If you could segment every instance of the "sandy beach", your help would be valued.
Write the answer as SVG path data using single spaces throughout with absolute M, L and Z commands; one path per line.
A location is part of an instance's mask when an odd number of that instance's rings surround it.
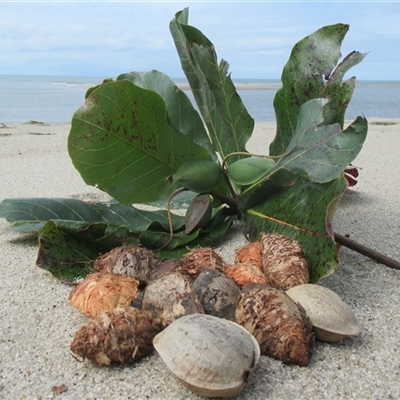
M 11 224 L 0 218 L 0 399 L 58 399 L 62 400 L 99 399 L 199 399 L 174 379 L 156 353 L 130 366 L 99 367 L 88 361 L 78 362 L 71 354 L 69 349 L 74 333 L 89 320 L 69 304 L 68 298 L 71 288 L 35 266 L 38 247 L 36 235 L 8 231 Z M 354 311 L 362 327 L 361 336 L 331 344 L 316 341 L 311 364 L 307 367 L 287 366 L 276 360 L 263 356 L 239 399 L 400 399 L 400 271 L 389 268 L 346 248 L 341 248 L 339 269 L 320 283 L 336 292 Z M 400 132 L 400 119 L 384 119 L 370 117 L 367 141 L 354 163 L 360 170 L 359 184 L 345 192 L 334 219 L 335 232 L 350 235 L 352 239 L 400 261 L 400 180 L 399 176 Z M 0 162 L 1 180 L 0 199 L 20 197 L 69 197 L 100 200 L 108 198 L 96 189 L 86 185 L 72 165 L 67 152 L 67 140 L 70 124 L 10 124 L 0 123 Z M 275 134 L 275 123 L 258 123 L 248 146 L 248 151 L 268 153 L 268 146 Z M 232 261 L 235 249 L 246 242 L 240 231 L 240 225 L 236 225 L 216 250 L 228 261 Z M 65 385 L 65 391 L 57 395 L 55 388 Z

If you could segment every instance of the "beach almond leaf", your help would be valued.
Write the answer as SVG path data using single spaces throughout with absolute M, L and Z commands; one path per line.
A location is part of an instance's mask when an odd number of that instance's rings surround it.
M 323 111 L 328 99 L 313 99 L 304 104 L 300 109 L 296 130 L 294 135 L 287 148 L 285 153 L 275 164 L 266 176 L 243 190 L 239 197 L 239 208 L 243 211 L 263 203 L 273 194 L 277 195 L 281 191 L 295 182 L 302 175 L 312 182 L 325 183 L 338 178 L 358 155 L 366 138 L 368 127 L 367 120 L 363 117 L 359 117 L 343 131 L 339 124 L 324 125 Z
M 108 82 L 98 87 L 90 93 L 85 102 L 73 115 L 71 129 L 68 139 L 68 150 L 73 164 L 87 184 L 95 186 L 108 193 L 118 201 L 125 204 L 153 202 L 160 199 L 171 186 L 170 178 L 184 161 L 194 160 L 211 159 L 207 150 L 173 128 L 168 122 L 165 102 L 155 91 L 141 88 L 128 80 Z
M 281 234 L 299 242 L 309 266 L 310 281 L 315 283 L 322 278 L 334 272 L 338 264 L 338 256 L 333 236 L 332 221 L 335 209 L 348 184 L 342 174 L 338 179 L 325 183 L 312 182 L 303 177 L 299 177 L 297 181 L 291 186 L 283 189 L 279 192 L 271 193 L 270 197 L 265 199 L 264 203 L 247 210 L 243 215 L 245 226 L 244 234 L 251 241 L 260 239 L 261 232 Z
M 102 223 L 108 226 L 114 226 L 125 227 L 133 232 L 140 232 L 148 229 L 169 231 L 169 224 L 167 212 L 164 210 L 149 211 L 126 205 L 114 201 L 106 202 L 86 202 L 78 199 L 66 198 L 14 198 L 3 200 L 0 204 L 0 218 L 4 218 L 9 222 L 14 224 L 14 230 L 25 231 L 39 231 L 49 220 L 74 222 L 86 224 Z M 184 227 L 184 217 L 174 214 L 171 217 L 174 230 L 178 230 Z
M 229 65 L 224 59 L 218 64 L 216 51 L 211 41 L 200 31 L 192 26 L 188 25 L 188 7 L 176 14 L 170 25 L 170 29 L 181 63 L 182 68 L 187 78 L 200 112 L 209 132 L 215 150 L 223 158 L 230 153 L 246 151 L 245 146 L 254 129 L 254 120 L 249 114 L 236 90 L 235 86 L 228 72 Z M 227 158 L 228 164 L 242 157 L 238 155 Z
M 330 101 L 325 107 L 324 114 L 325 120 L 325 124 L 338 123 L 343 127 L 344 126 L 345 112 L 354 92 L 356 82 L 356 78 L 354 77 L 342 82 L 342 80 L 346 72 L 352 67 L 359 63 L 365 58 L 366 54 L 354 51 L 347 55 L 344 59 L 336 68 L 330 76 L 328 81 L 326 83 L 321 94 L 324 98 L 328 98 Z
M 169 123 L 194 142 L 206 148 L 214 161 L 217 161 L 217 157 L 213 149 L 212 144 L 206 130 L 203 122 L 199 114 L 193 106 L 187 95 L 166 75 L 159 71 L 154 70 L 147 72 L 131 72 L 119 75 L 116 80 L 127 79 L 136 85 L 145 89 L 153 90 L 161 96 L 165 103 Z
M 343 128 L 345 111 L 353 93 L 355 85 L 355 77 L 342 83 L 343 76 L 351 67 L 362 61 L 366 54 L 352 51 L 336 68 L 338 61 L 341 56 L 340 47 L 349 28 L 347 24 L 342 23 L 323 27 L 298 42 L 293 48 L 288 61 L 284 67 L 281 78 L 282 86 L 277 92 L 274 99 L 274 106 L 277 122 L 277 130 L 276 135 L 270 146 L 270 155 L 279 155 L 284 153 L 295 132 L 300 107 L 309 100 L 319 98 L 326 98 L 330 100 L 330 104 L 325 109 L 325 124 L 339 123 Z
M 366 138 L 368 127 L 367 120 L 363 117 L 359 117 L 346 129 L 343 131 L 338 123 L 330 125 L 324 125 L 323 109 L 328 100 L 324 99 L 314 99 L 309 101 L 300 107 L 297 126 L 293 136 L 285 152 L 286 154 L 279 159 L 270 172 L 279 170 L 283 168 L 299 175 L 304 175 L 314 182 L 324 183 L 337 178 L 356 157 L 359 153 Z
M 36 264 L 39 267 L 48 271 L 61 280 L 67 283 L 74 283 L 78 279 L 85 277 L 88 274 L 93 263 L 99 254 L 97 249 L 88 245 L 83 241 L 78 238 L 73 238 L 65 232 L 58 228 L 55 222 L 49 221 L 42 229 L 39 238 L 39 249 Z

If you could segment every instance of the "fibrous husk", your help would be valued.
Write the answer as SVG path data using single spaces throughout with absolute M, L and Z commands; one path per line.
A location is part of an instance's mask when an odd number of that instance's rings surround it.
M 266 234 L 262 234 L 261 244 L 263 260 L 263 265 L 264 273 L 268 281 L 273 287 L 284 290 L 287 290 L 292 287 L 309 282 L 309 276 L 308 265 L 301 248 L 298 242 L 291 239 L 285 236 L 277 234 Z
M 249 284 L 254 283 L 259 283 L 266 284 L 268 283 L 267 279 L 265 275 L 258 267 L 254 265 L 252 260 L 248 260 L 241 263 L 232 265 L 230 264 L 226 264 L 224 270 L 225 274 L 234 280 L 238 287 L 241 288 Z
M 151 271 L 158 266 L 161 262 L 154 254 L 151 250 L 135 245 L 124 245 L 126 246 L 117 247 L 99 257 L 94 264 L 94 269 L 101 272 L 108 272 L 118 275 L 127 276 L 143 282 L 147 283 L 149 279 Z
M 192 289 L 199 300 L 205 313 L 229 320 L 235 321 L 235 311 L 238 300 L 240 296 L 240 292 L 238 287 L 233 280 L 220 271 L 213 269 L 207 269 L 202 271 L 192 285 Z
M 260 346 L 262 355 L 267 355 L 282 361 L 286 364 L 294 364 L 302 366 L 308 365 L 311 360 L 313 348 L 314 336 L 312 332 L 312 325 L 303 308 L 297 304 L 288 296 L 280 290 L 276 289 L 269 285 L 255 284 L 251 284 L 242 289 L 242 293 L 236 309 L 236 322 L 246 328 L 257 340 Z
M 249 243 L 243 246 L 236 251 L 236 255 L 234 260 L 234 264 L 240 264 L 249 262 L 263 272 L 263 262 L 261 246 L 261 241 L 254 241 L 256 242 Z
M 173 272 L 178 272 L 185 271 L 186 269 L 185 263 L 181 260 L 173 259 L 166 259 L 161 262 L 155 269 L 153 269 L 150 275 L 150 280 L 154 280 L 157 279 L 163 275 L 163 274 Z
M 142 308 L 152 313 L 154 322 L 158 329 L 163 329 L 175 320 L 185 315 L 196 313 L 204 313 L 203 308 L 194 293 L 191 286 L 191 278 L 178 272 L 171 272 L 162 275 L 157 279 L 150 282 L 145 291 L 142 303 Z
M 120 307 L 127 307 L 136 299 L 138 292 L 139 282 L 133 278 L 116 275 L 109 273 L 100 272 L 87 275 L 85 279 L 73 288 L 69 296 L 69 300 L 72 305 L 82 312 L 90 316 L 95 316 L 105 311 Z
M 150 353 L 153 349 L 152 341 L 156 333 L 152 320 L 152 316 L 149 312 L 131 307 L 126 308 L 117 308 L 113 310 L 102 313 L 81 328 L 75 335 L 70 347 L 72 352 L 78 356 L 89 360 L 100 365 L 108 365 L 111 363 L 129 364 L 141 358 Z
M 185 254 L 182 259 L 185 264 L 184 268 L 179 270 L 186 274 L 190 276 L 194 279 L 205 269 L 215 269 L 223 271 L 225 263 L 221 257 L 211 248 L 207 247 L 198 247 L 193 249 L 188 253 Z
M 209 315 L 201 314 L 193 314 L 178 319 L 156 336 L 153 341 L 155 348 L 168 368 L 181 383 L 198 395 L 206 397 L 228 397 L 237 396 L 246 384 L 259 359 L 260 353 L 259 345 L 252 335 L 236 323 Z

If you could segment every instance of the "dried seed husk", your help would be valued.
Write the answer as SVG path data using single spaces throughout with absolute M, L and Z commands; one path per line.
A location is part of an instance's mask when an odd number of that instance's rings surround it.
M 169 369 L 180 382 L 190 390 L 201 396 L 210 397 L 230 397 L 238 395 L 245 386 L 260 357 L 259 345 L 253 336 L 236 323 L 209 315 L 194 314 L 178 319 L 154 338 L 153 343 L 155 348 Z
M 314 284 L 303 284 L 290 289 L 286 292 L 293 300 L 301 304 L 305 310 L 313 325 L 314 329 L 315 337 L 320 340 L 328 342 L 336 342 L 346 337 L 357 336 L 361 335 L 361 329 L 357 318 L 351 309 L 338 295 L 328 288 Z
M 234 264 L 240 264 L 250 262 L 259 269 L 259 270 L 263 272 L 263 262 L 261 246 L 261 241 L 254 241 L 256 242 L 249 243 L 243 246 L 236 251 L 236 255 L 234 260 Z
M 236 322 L 246 328 L 257 340 L 260 346 L 262 355 L 267 355 L 279 360 L 288 365 L 294 364 L 304 366 L 310 364 L 313 349 L 314 336 L 312 332 L 312 325 L 303 308 L 297 304 L 288 296 L 280 290 L 276 289 L 269 285 L 255 284 L 251 284 L 242 289 L 242 293 L 235 314 L 236 318 Z
M 195 197 L 189 206 L 186 212 L 185 217 L 185 232 L 187 235 L 197 229 L 206 227 L 210 220 L 212 215 L 212 210 L 211 199 L 210 195 L 206 194 L 202 194 Z
M 243 288 L 242 287 L 252 283 L 258 283 L 267 284 L 268 282 L 264 274 L 258 267 L 253 264 L 252 260 L 232 265 L 228 264 L 225 266 L 224 271 L 226 275 L 233 279 L 239 288 Z
M 161 262 L 151 250 L 135 245 L 127 245 L 115 248 L 99 257 L 94 264 L 94 269 L 101 272 L 108 272 L 118 275 L 127 276 L 143 282 L 147 283 L 149 279 L 151 271 L 158 266 Z
M 180 272 L 186 268 L 185 264 L 182 260 L 172 259 L 166 259 L 161 262 L 156 268 L 151 271 L 150 277 L 150 281 L 157 279 L 161 276 L 166 273 L 173 272 Z
M 199 300 L 205 313 L 230 320 L 235 321 L 235 311 L 238 300 L 240 296 L 240 290 L 233 280 L 220 271 L 213 269 L 206 269 L 201 272 L 197 279 L 193 282 L 192 289 Z
M 181 260 L 185 263 L 185 267 L 180 268 L 180 271 L 190 276 L 194 279 L 205 269 L 215 269 L 219 270 L 223 272 L 225 264 L 223 260 L 212 248 L 206 247 L 197 247 L 186 253 Z
M 99 365 L 107 365 L 114 363 L 128 364 L 140 359 L 150 353 L 153 349 L 152 341 L 156 333 L 155 329 L 152 322 L 152 317 L 149 312 L 131 307 L 119 308 L 102 313 L 96 317 L 77 331 L 71 344 L 71 351 L 78 356 L 85 358 Z
M 161 330 L 170 324 L 175 320 L 185 315 L 196 313 L 204 313 L 203 309 L 199 301 L 192 290 L 190 278 L 178 272 L 169 272 L 150 282 L 145 291 L 142 303 L 142 308 L 151 312 L 153 316 L 154 323 L 156 324 L 157 328 Z
M 269 284 L 278 289 L 287 290 L 292 287 L 309 282 L 309 276 L 308 265 L 301 248 L 298 242 L 292 240 L 286 236 L 275 234 L 266 234 L 262 233 L 261 245 L 262 251 L 264 272 Z
M 86 276 L 86 278 L 72 289 L 69 296 L 70 303 L 79 310 L 89 316 L 95 316 L 105 311 L 120 307 L 127 307 L 136 299 L 138 292 L 139 282 L 133 278 L 116 275 L 109 273 L 97 272 Z

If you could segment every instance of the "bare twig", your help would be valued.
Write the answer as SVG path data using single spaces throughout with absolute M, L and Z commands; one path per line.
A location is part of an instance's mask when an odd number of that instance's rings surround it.
M 395 269 L 400 270 L 400 262 L 397 261 L 376 251 L 361 244 L 355 241 L 337 233 L 334 233 L 335 240 L 337 243 L 366 256 L 374 260 L 391 268 Z

